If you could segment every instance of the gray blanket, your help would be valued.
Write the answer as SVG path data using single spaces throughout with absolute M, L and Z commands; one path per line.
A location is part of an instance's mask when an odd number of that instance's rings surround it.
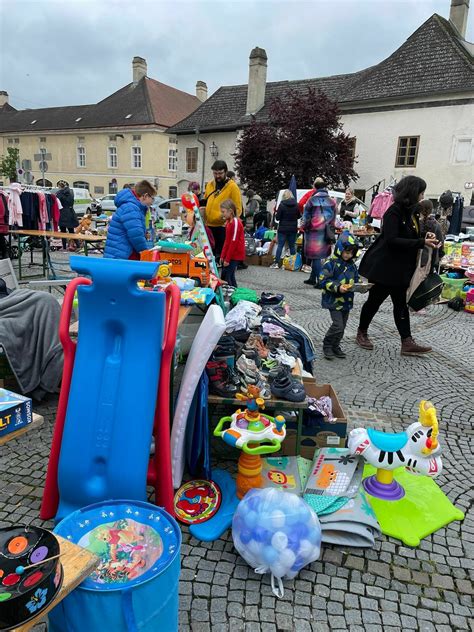
M 24 289 L 18 289 L 0 300 L 0 342 L 7 356 L 8 360 L 23 393 L 31 394 L 35 399 L 41 399 L 46 392 L 55 393 L 61 379 L 63 363 L 63 353 L 58 334 L 60 313 L 59 302 L 49 293 Z

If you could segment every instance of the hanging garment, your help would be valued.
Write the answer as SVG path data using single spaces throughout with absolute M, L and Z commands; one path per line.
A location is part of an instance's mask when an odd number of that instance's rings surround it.
M 60 212 L 62 205 L 60 201 L 55 194 L 51 194 L 50 196 L 52 200 L 52 214 L 53 230 L 58 231 L 59 226 Z
M 378 194 L 374 199 L 371 206 L 369 214 L 372 218 L 381 219 L 390 206 L 393 204 L 393 194 L 389 191 L 384 191 Z
M 23 228 L 30 230 L 35 230 L 38 228 L 39 212 L 39 200 L 37 192 L 23 191 L 20 196 L 23 214 Z
M 44 192 L 38 191 L 37 193 L 39 205 L 38 228 L 41 230 L 45 230 L 48 223 L 49 223 L 48 212 L 46 201 L 46 196 Z
M 0 234 L 4 234 L 8 233 L 8 218 L 9 217 L 8 210 L 8 201 L 6 196 L 0 193 Z
M 448 233 L 454 235 L 458 235 L 461 230 L 462 221 L 463 205 L 463 198 L 459 196 L 454 199 L 454 202 L 452 208 L 449 226 Z
M 9 213 L 10 225 L 15 225 L 15 224 L 19 227 L 23 227 L 23 211 L 21 202 L 20 198 L 21 190 L 21 185 L 18 183 L 11 183 L 7 189 L 8 193 L 8 207 Z

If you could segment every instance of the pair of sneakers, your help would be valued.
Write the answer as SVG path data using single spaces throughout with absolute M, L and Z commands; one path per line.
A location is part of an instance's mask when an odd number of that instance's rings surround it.
M 282 366 L 277 370 L 269 373 L 269 378 L 271 391 L 275 398 L 287 400 L 293 402 L 303 402 L 306 398 L 306 394 L 304 386 L 299 380 L 292 377 L 290 371 L 287 367 Z
M 271 396 L 271 392 L 267 382 L 259 370 L 255 361 L 242 354 L 236 361 L 236 368 L 239 374 L 241 383 L 241 388 L 242 392 L 246 392 L 248 385 L 254 385 L 259 388 L 261 397 L 268 400 Z

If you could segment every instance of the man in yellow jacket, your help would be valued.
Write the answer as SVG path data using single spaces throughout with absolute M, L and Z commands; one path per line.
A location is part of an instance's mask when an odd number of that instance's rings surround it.
M 240 217 L 242 213 L 242 200 L 239 188 L 235 181 L 229 178 L 227 174 L 228 171 L 226 162 L 222 160 L 216 160 L 211 168 L 213 173 L 213 180 L 207 183 L 202 201 L 202 205 L 206 208 L 205 214 L 206 222 L 214 237 L 215 244 L 214 251 L 214 255 L 217 261 L 219 259 L 225 240 L 225 221 L 222 216 L 220 208 L 221 203 L 227 199 L 232 199 L 237 208 L 237 215 Z

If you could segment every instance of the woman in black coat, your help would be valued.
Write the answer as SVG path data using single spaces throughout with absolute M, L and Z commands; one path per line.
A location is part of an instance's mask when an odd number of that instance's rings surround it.
M 274 268 L 281 268 L 281 257 L 284 246 L 287 242 L 291 255 L 296 254 L 296 242 L 298 227 L 297 229 L 298 220 L 300 216 L 298 205 L 291 191 L 286 189 L 282 196 L 282 200 L 279 205 L 276 212 L 275 218 L 278 222 L 277 241 L 277 248 L 275 262 L 269 267 Z
M 364 256 L 359 267 L 359 273 L 375 285 L 369 291 L 368 299 L 362 307 L 356 341 L 363 349 L 372 350 L 373 346 L 367 334 L 370 323 L 384 301 L 390 296 L 393 304 L 393 313 L 396 326 L 401 338 L 401 355 L 425 353 L 431 351 L 431 347 L 419 345 L 411 337 L 410 321 L 406 298 L 408 288 L 416 267 L 417 254 L 425 245 L 435 249 L 439 246 L 434 234 L 428 232 L 425 238 L 421 236 L 418 214 L 418 205 L 422 198 L 426 187 L 425 181 L 415 176 L 406 176 L 394 187 L 394 202 L 384 215 L 381 234 Z
M 73 207 L 74 205 L 74 194 L 65 181 L 62 180 L 57 183 L 59 189 L 56 194 L 56 196 L 61 203 L 62 207 L 60 211 L 59 227 L 61 232 L 65 232 L 74 233 L 74 230 L 79 224 L 76 214 Z M 62 240 L 63 249 L 65 250 L 67 246 L 66 238 Z M 75 249 L 76 245 L 75 241 L 70 241 L 71 249 Z

